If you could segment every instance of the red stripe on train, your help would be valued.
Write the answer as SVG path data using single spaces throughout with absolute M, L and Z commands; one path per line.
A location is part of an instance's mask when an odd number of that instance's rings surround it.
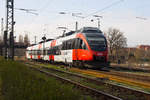
M 54 55 L 49 55 L 49 59 L 50 61 L 54 61 Z
M 40 57 L 42 56 L 38 55 L 38 59 L 42 58 Z
M 79 49 L 73 49 L 73 60 L 80 60 L 89 61 L 93 60 L 93 57 L 89 50 Z

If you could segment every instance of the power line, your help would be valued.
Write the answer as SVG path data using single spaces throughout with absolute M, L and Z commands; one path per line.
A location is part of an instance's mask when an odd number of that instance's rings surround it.
M 46 8 L 50 5 L 51 2 L 52 4 L 52 0 L 50 1 L 51 0 L 47 0 L 46 4 L 42 7 L 41 6 L 39 10 L 38 10 L 40 14 L 39 15 L 43 13 Z M 38 15 L 36 18 L 39 17 Z M 35 18 L 34 19 L 35 21 Z M 33 23 L 33 20 L 32 21 Z
M 120 3 L 121 2 L 125 1 L 123 0 L 119 0 L 115 2 L 114 2 L 111 4 L 107 6 L 102 9 L 95 12 L 91 13 L 86 16 L 83 16 L 81 17 L 82 19 L 82 21 L 86 18 L 90 16 L 93 16 L 95 14 L 107 9 L 110 8 L 115 5 Z M 71 22 L 70 24 L 72 24 Z M 74 23 L 74 22 L 73 21 L 73 23 Z M 80 20 L 81 20 L 81 19 L 80 19 Z
M 50 2 L 51 4 L 53 0 L 49 1 L 51 0 L 47 0 L 47 2 L 43 5 L 45 6 L 39 7 L 41 9 L 38 10 L 39 16 L 37 16 L 33 18 L 32 17 L 32 22 L 29 24 L 32 25 L 38 17 L 40 17 L 40 16 L 43 12 L 50 4 Z M 27 25 L 26 27 L 28 27 Z
M 1 18 L 1 37 L 3 38 L 4 26 L 4 20 L 5 19 Z
M 33 9 L 29 9 L 19 8 L 14 8 L 14 9 L 22 11 L 25 11 L 26 13 L 35 14 L 33 15 L 37 15 L 39 14 L 34 12 L 38 10 Z
M 141 17 L 136 17 L 137 19 L 146 20 L 147 20 L 147 18 Z
M 121 0 L 114 2 L 111 4 L 95 12 L 91 13 L 84 17 L 85 18 L 86 18 L 100 12 L 106 9 L 110 8 L 115 5 L 119 4 L 119 3 L 124 1 L 125 0 Z

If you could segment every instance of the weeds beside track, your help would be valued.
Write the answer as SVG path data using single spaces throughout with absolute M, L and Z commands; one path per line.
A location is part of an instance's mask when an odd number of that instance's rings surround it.
M 89 96 L 83 95 L 82 92 L 74 88 L 73 85 L 69 85 L 63 84 L 59 81 L 52 77 L 48 77 L 48 76 L 41 73 L 39 73 L 39 71 L 32 70 L 24 65 L 24 64 L 19 63 L 14 61 L 10 61 L 0 60 L 0 82 L 2 83 L 0 89 L 1 89 L 0 94 L 0 98 L 1 96 L 0 100 L 92 100 L 94 99 Z
M 79 89 L 84 92 L 83 94 L 92 96 L 94 98 L 98 100 L 123 100 L 119 98 L 103 92 L 101 91 L 99 91 L 93 88 L 86 86 L 74 81 L 70 80 L 70 79 L 58 76 L 55 72 L 55 74 L 50 72 L 46 69 L 33 67 L 30 66 L 32 69 L 37 70 L 41 72 L 46 74 L 47 75 L 52 76 L 58 79 L 59 80 L 60 80 L 64 83 L 69 84 L 67 83 L 74 85 L 75 88 Z M 57 70 L 52 70 L 55 71 Z
M 150 94 L 148 93 L 142 92 L 144 91 L 139 91 L 129 88 L 125 87 L 112 84 L 106 83 L 102 81 L 100 81 L 93 79 L 82 76 L 77 74 L 73 74 L 69 72 L 66 72 L 50 68 L 47 68 L 40 66 L 43 70 L 43 68 L 47 71 L 49 71 L 53 73 L 56 72 L 54 73 L 59 73 L 58 76 L 61 73 L 63 73 L 63 75 L 65 77 L 67 76 L 65 75 L 64 74 L 66 74 L 70 77 L 73 76 L 72 80 L 73 79 L 77 81 L 78 82 L 82 82 L 77 80 L 79 80 L 79 79 L 83 81 L 84 79 L 84 83 L 85 82 L 89 84 L 85 84 L 93 87 L 93 85 L 90 84 L 92 83 L 96 85 L 95 87 L 94 85 L 95 89 L 97 87 L 97 89 L 102 90 L 103 90 L 103 91 L 116 96 L 119 97 L 123 98 L 125 100 L 134 100 L 132 99 L 139 100 L 150 100 Z M 77 77 L 78 77 L 78 79 L 74 78 Z

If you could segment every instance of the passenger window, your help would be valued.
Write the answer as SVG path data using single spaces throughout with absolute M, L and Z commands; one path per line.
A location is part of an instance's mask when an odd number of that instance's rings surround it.
M 66 42 L 67 43 L 68 42 L 64 41 L 62 45 L 62 50 L 66 50 L 67 48 Z
M 75 49 L 78 49 L 79 47 L 79 39 L 77 37 L 75 40 Z
M 72 42 L 72 49 L 75 49 L 75 39 L 73 39 Z

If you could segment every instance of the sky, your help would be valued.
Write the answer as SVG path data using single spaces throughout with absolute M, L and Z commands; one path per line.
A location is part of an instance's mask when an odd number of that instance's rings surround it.
M 74 30 L 75 28 L 75 22 L 77 21 L 79 26 L 77 27 L 81 28 L 85 26 L 88 26 L 97 27 L 97 18 L 93 17 L 93 15 L 98 15 L 103 17 L 101 18 L 100 19 L 100 29 L 104 32 L 106 32 L 110 27 L 119 29 L 120 31 L 124 33 L 124 35 L 127 39 L 127 43 L 129 47 L 133 47 L 142 44 L 146 45 L 150 45 L 150 38 L 149 40 L 150 34 L 150 12 L 149 14 L 150 8 L 150 0 L 14 0 L 15 4 L 15 22 L 16 20 L 15 29 L 15 36 L 18 38 L 19 35 L 23 35 L 28 34 L 30 38 L 30 42 L 33 43 L 34 41 L 34 37 L 37 36 L 37 42 L 41 41 L 42 36 L 46 35 L 47 38 L 54 38 L 60 35 L 62 35 L 63 30 L 58 28 L 59 27 L 67 27 L 69 31 L 70 30 Z M 4 18 L 5 20 L 5 10 L 6 12 L 5 6 L 6 0 L 0 0 L 0 18 Z M 37 10 L 33 12 L 38 14 L 38 16 L 24 11 L 17 10 L 17 8 L 32 9 Z M 73 16 L 72 17 L 72 13 L 83 13 L 79 16 L 87 16 L 84 19 L 79 17 Z M 65 14 L 59 14 L 59 12 L 65 12 Z M 144 19 L 136 18 L 137 17 L 145 18 Z M 91 20 L 92 19 L 95 21 L 91 22 Z

